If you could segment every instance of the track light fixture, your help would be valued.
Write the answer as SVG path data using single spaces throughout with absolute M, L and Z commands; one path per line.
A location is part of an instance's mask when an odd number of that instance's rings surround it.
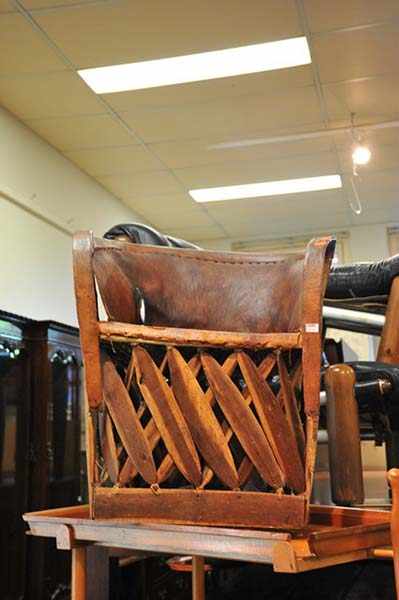
M 352 152 L 353 174 L 354 176 L 358 176 L 357 167 L 362 166 L 368 164 L 370 160 L 372 155 L 370 149 L 363 139 L 360 133 L 355 128 L 354 122 L 355 114 L 351 112 L 351 131 L 353 143 L 352 146 Z
M 371 152 L 367 145 L 360 143 L 356 143 L 353 148 L 352 159 L 354 166 L 362 166 L 367 164 L 370 160 L 371 156 Z

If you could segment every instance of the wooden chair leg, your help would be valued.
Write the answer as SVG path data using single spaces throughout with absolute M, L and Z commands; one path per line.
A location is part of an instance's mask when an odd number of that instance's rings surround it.
M 205 600 L 205 568 L 204 557 L 198 556 L 192 556 L 192 600 Z
M 394 571 L 395 576 L 396 596 L 397 600 L 399 600 L 399 469 L 391 469 L 388 473 L 388 478 L 392 491 L 392 500 L 391 523 L 391 540 L 393 553 Z
M 71 589 L 71 600 L 87 600 L 86 589 L 86 581 L 87 577 L 86 566 L 86 547 L 82 546 L 82 547 L 77 546 L 72 548 L 72 566 Z

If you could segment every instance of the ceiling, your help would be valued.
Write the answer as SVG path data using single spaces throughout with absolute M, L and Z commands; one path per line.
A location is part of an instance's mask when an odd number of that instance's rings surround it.
M 399 0 L 337 0 L 325 3 L 319 0 L 201 0 L 146 0 L 0 0 L 0 103 L 150 223 L 168 233 L 192 240 L 231 238 L 275 237 L 315 230 L 334 230 L 357 224 L 399 221 L 399 128 L 372 129 L 366 133 L 373 155 L 370 164 L 362 169 L 358 189 L 363 207 L 362 215 L 354 215 L 348 203 L 354 198 L 351 186 L 351 139 L 349 133 L 228 148 L 214 148 L 224 142 L 271 137 L 350 125 L 350 112 L 354 112 L 357 124 L 369 124 L 399 119 L 399 72 L 398 68 Z M 75 73 L 77 69 L 201 52 L 292 37 L 306 34 L 312 51 L 312 65 L 270 72 L 203 82 L 96 96 Z M 345 189 L 332 191 L 197 205 L 188 195 L 188 189 L 329 174 L 341 173 Z

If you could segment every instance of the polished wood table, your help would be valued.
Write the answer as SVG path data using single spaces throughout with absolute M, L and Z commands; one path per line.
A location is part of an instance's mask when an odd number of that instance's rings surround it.
M 70 550 L 72 554 L 72 600 L 101 600 L 108 597 L 107 562 L 109 548 L 123 548 L 141 552 L 193 556 L 193 600 L 205 599 L 204 568 L 204 557 L 208 557 L 271 564 L 276 572 L 296 573 L 366 559 L 384 554 L 383 548 L 390 545 L 390 513 L 385 511 L 354 509 L 313 505 L 311 509 L 310 526 L 302 533 L 178 525 L 121 519 L 93 520 L 89 518 L 88 506 L 69 507 L 25 514 L 23 518 L 28 523 L 30 535 L 55 538 L 58 549 Z

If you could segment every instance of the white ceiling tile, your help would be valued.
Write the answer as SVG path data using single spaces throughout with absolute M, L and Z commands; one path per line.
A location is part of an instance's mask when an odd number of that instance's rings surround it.
M 202 227 L 214 224 L 214 220 L 203 210 L 199 206 L 191 208 L 188 199 L 186 207 L 177 209 L 171 205 L 165 204 L 165 197 L 155 202 L 151 201 L 143 202 L 136 202 L 133 200 L 125 201 L 133 210 L 137 210 L 140 214 L 147 218 L 153 225 L 164 232 L 170 229 L 185 228 Z
M 149 170 L 157 170 L 160 166 L 160 162 L 149 153 L 144 147 L 135 145 L 116 148 L 98 148 L 65 152 L 66 156 L 89 174 L 95 176 L 100 176 L 118 174 L 126 174 Z
M 377 194 L 372 189 L 368 189 L 367 182 L 359 182 L 358 187 L 359 196 L 363 209 L 363 213 L 372 210 L 393 210 L 399 211 L 398 193 L 396 188 L 388 189 L 385 188 L 383 194 Z
M 174 229 L 178 228 L 181 229 L 185 228 L 189 229 L 195 227 L 206 227 L 215 224 L 214 220 L 208 216 L 205 212 L 199 210 L 197 211 L 192 211 L 172 213 L 167 212 L 165 213 L 152 214 L 153 221 L 161 228 Z
M 397 50 L 399 35 L 399 23 L 395 23 L 364 30 L 349 31 L 344 33 L 329 34 L 315 38 L 313 43 L 314 57 L 318 65 L 322 82 L 331 82 L 379 75 L 383 74 L 396 73 L 398 68 Z
M 81 6 L 83 4 L 91 5 L 92 4 L 112 2 L 114 0 L 22 0 L 21 2 L 25 8 L 29 10 L 29 11 L 34 10 L 34 11 L 44 9 L 59 9 L 59 10 L 71 8 L 79 8 L 75 5 Z
M 187 168 L 175 170 L 176 175 L 188 189 L 241 184 L 284 179 L 289 179 L 322 175 L 334 174 L 338 172 L 338 166 L 336 158 L 330 151 L 316 155 L 303 156 L 265 161 L 228 163 Z
M 389 146 L 399 144 L 399 127 L 384 128 L 371 130 L 365 130 L 364 135 L 366 139 L 370 141 L 370 144 L 375 145 Z
M 329 116 L 333 120 L 338 119 L 349 118 L 351 112 L 355 113 L 357 122 L 361 122 L 375 116 L 379 116 L 381 120 L 388 119 L 398 114 L 399 100 L 399 77 L 387 76 L 374 79 L 345 83 L 329 84 L 323 86 L 326 103 Z
M 106 188 L 117 196 L 124 199 L 135 198 L 143 194 L 147 195 L 154 194 L 181 192 L 181 187 L 172 174 L 167 171 L 146 171 L 129 175 L 125 174 L 121 175 L 102 176 L 95 178 Z
M 399 218 L 399 213 L 398 206 L 394 207 L 389 207 L 369 209 L 365 210 L 358 216 L 356 216 L 356 225 L 378 224 L 385 223 L 388 225 L 389 223 L 396 224 Z
M 287 220 L 293 217 L 295 221 L 303 216 L 304 212 L 321 211 L 328 209 L 328 212 L 332 212 L 331 207 L 335 210 L 341 211 L 346 209 L 347 205 L 344 192 L 341 190 L 327 190 L 320 192 L 312 192 L 300 194 L 293 194 L 276 197 L 272 197 L 254 198 L 210 203 L 206 205 L 209 214 L 224 226 L 233 224 L 238 225 L 246 220 L 251 220 L 253 221 L 257 219 L 273 222 L 274 219 L 279 219 L 283 218 Z
M 0 13 L 15 12 L 16 9 L 10 0 L 0 0 Z
M 302 35 L 294 0 L 251 0 L 250 10 L 239 0 L 228 0 L 195 2 L 190 0 L 182 4 L 181 0 L 153 0 L 149 2 L 132 2 L 128 0 L 120 0 L 116 2 L 99 2 L 65 10 L 37 13 L 35 17 L 41 26 L 76 65 L 82 68 L 173 56 L 256 43 Z M 41 0 L 24 0 L 28 2 Z
M 20 73 L 36 73 L 45 72 L 53 70 L 63 70 L 66 68 L 64 63 L 21 14 L 13 13 L 1 15 L 0 24 L 0 56 L 3 58 L 0 61 L 0 76 L 9 74 L 14 75 Z
M 223 230 L 215 224 L 211 224 L 206 227 L 202 226 L 191 228 L 170 228 L 167 233 L 172 236 L 195 242 L 199 240 L 205 240 L 218 239 L 225 236 Z
M 204 212 L 198 204 L 192 199 L 188 193 L 181 190 L 167 193 L 150 193 L 146 190 L 138 194 L 130 196 L 124 200 L 130 206 L 140 211 L 147 211 L 153 213 L 171 214 L 176 215 L 185 212 Z
M 243 222 L 237 226 L 232 225 L 225 227 L 228 235 L 236 239 L 242 239 L 254 237 L 284 237 L 288 235 L 302 235 L 307 232 L 314 231 L 322 231 L 326 233 L 333 233 L 337 228 L 349 226 L 350 222 L 349 210 L 329 212 L 321 210 L 308 212 L 303 211 L 293 220 L 289 214 L 286 218 L 263 219 L 255 219 L 252 221 Z
M 207 205 L 209 214 L 215 218 L 232 237 L 266 235 L 275 237 L 279 235 L 292 233 L 299 234 L 310 229 L 324 229 L 328 232 L 333 231 L 334 227 L 346 225 L 350 211 L 345 192 L 341 190 L 326 191 L 302 194 L 295 194 L 270 198 L 261 198 L 215 203 Z
M 29 119 L 45 117 L 73 116 L 71 115 L 104 113 L 104 108 L 100 103 L 83 83 L 78 76 L 70 71 L 48 73 L 44 75 L 31 75 L 11 77 L 0 77 L 0 100 L 5 107 L 22 119 Z
M 320 0 L 304 0 L 305 9 L 312 32 L 329 30 L 337 28 L 348 27 L 392 19 L 399 17 L 399 3 L 395 0 L 334 0 L 334 2 L 327 2 Z
M 326 152 L 332 148 L 332 140 L 324 138 L 281 143 L 256 143 L 257 140 L 274 136 L 273 132 L 259 132 L 253 136 L 254 145 L 226 148 L 218 148 L 214 146 L 222 142 L 220 138 L 214 138 L 177 141 L 169 141 L 150 144 L 150 148 L 169 168 L 182 168 L 201 165 L 220 165 L 227 162 L 232 166 L 237 162 L 269 161 L 277 158 L 301 156 Z M 318 129 L 322 128 L 321 122 L 313 128 Z
M 313 86 L 292 89 L 289 93 L 278 93 L 232 98 L 228 100 L 218 100 L 201 104 L 183 105 L 178 108 L 143 108 L 121 113 L 122 118 L 148 143 L 165 140 L 178 140 L 199 137 L 223 136 L 233 138 L 233 136 L 247 137 L 254 136 L 260 130 L 275 127 L 287 127 L 320 121 L 320 111 L 317 96 Z
M 111 106 L 118 112 L 139 109 L 170 108 L 178 110 L 191 104 L 195 105 L 217 100 L 227 103 L 233 98 L 242 97 L 258 94 L 286 92 L 292 88 L 308 86 L 312 84 L 313 80 L 311 67 L 308 65 L 260 73 L 176 85 L 123 92 L 101 95 L 107 102 Z
M 398 169 L 389 169 L 387 170 L 363 172 L 361 178 L 355 180 L 359 195 L 366 194 L 374 195 L 374 196 L 378 202 L 382 201 L 386 194 L 390 194 L 394 191 L 398 196 L 399 190 L 399 173 Z M 348 173 L 344 178 L 347 187 L 349 187 L 349 180 L 350 176 Z
M 113 146 L 122 146 L 134 143 L 135 139 L 126 131 L 124 127 L 120 124 L 108 114 L 94 115 L 58 118 L 48 118 L 29 120 L 24 121 L 28 126 L 39 135 L 60 150 L 69 150 L 89 148 L 99 148 Z
M 373 147 L 386 146 L 399 145 L 399 127 L 386 127 L 378 129 L 365 129 L 359 132 L 364 142 Z M 342 132 L 340 133 L 334 134 L 333 138 L 335 141 L 338 147 L 347 150 L 352 147 L 353 139 L 351 132 Z

